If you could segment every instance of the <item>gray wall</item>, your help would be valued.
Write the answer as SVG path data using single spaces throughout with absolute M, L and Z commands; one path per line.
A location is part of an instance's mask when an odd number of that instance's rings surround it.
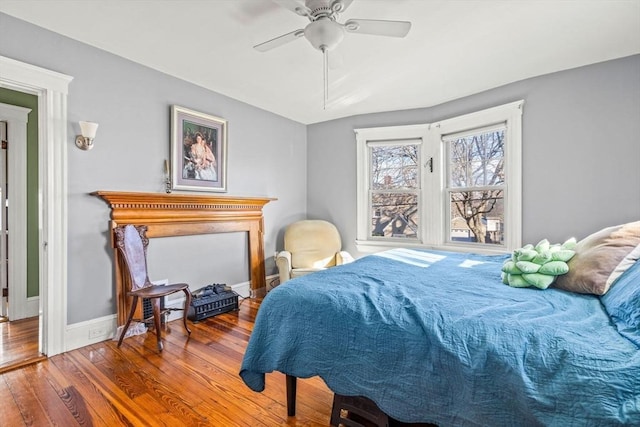
M 430 108 L 369 114 L 310 125 L 307 130 L 308 152 L 308 217 L 334 221 L 343 236 L 343 246 L 358 257 L 355 247 L 356 229 L 356 151 L 354 129 L 360 128 L 433 122 L 521 99 L 525 100 L 523 119 L 523 243 L 535 243 L 544 238 L 554 241 L 562 241 L 573 236 L 581 238 L 603 227 L 640 219 L 640 55 L 629 57 L 525 80 Z
M 267 274 L 275 273 L 273 255 L 284 223 L 306 216 L 306 126 L 201 88 L 0 13 L 0 55 L 73 76 L 68 99 L 68 323 L 71 324 L 115 313 L 115 297 L 112 255 L 107 234 L 109 215 L 108 204 L 88 193 L 99 190 L 163 192 L 163 162 L 170 157 L 170 106 L 175 104 L 227 119 L 229 123 L 228 150 L 228 196 L 263 196 L 279 198 L 265 206 L 265 253 L 267 257 Z M 187 281 L 196 288 L 212 282 L 234 284 L 247 281 L 249 277 L 248 260 L 246 256 L 247 238 L 243 233 L 159 239 L 152 240 L 149 256 L 151 280 Z M 78 133 L 80 120 L 96 121 L 99 125 L 94 149 L 86 152 L 76 148 L 73 141 Z
M 536 242 L 544 237 L 556 242 L 571 236 L 582 237 L 600 227 L 640 219 L 640 55 L 526 80 L 430 108 L 364 115 L 306 126 L 250 106 L 15 19 L 0 13 L 0 55 L 74 76 L 68 100 L 68 177 L 69 181 L 68 324 L 114 314 L 115 298 L 112 257 L 107 236 L 109 210 L 106 204 L 88 193 L 99 190 L 162 192 L 162 167 L 170 149 L 170 106 L 175 104 L 229 119 L 228 195 L 238 196 L 265 196 L 279 198 L 265 207 L 265 251 L 267 258 L 267 274 L 275 272 L 272 253 L 282 247 L 282 228 L 287 224 L 303 217 L 330 219 L 340 228 L 346 249 L 355 254 L 356 175 L 355 128 L 432 122 L 524 98 L 525 104 L 523 120 L 524 242 Z M 211 282 L 235 284 L 248 280 L 247 237 L 234 233 L 224 235 L 155 239 L 149 253 L 151 279 L 190 282 L 195 288 Z M 94 150 L 87 152 L 78 150 L 73 143 L 80 119 L 100 122 Z

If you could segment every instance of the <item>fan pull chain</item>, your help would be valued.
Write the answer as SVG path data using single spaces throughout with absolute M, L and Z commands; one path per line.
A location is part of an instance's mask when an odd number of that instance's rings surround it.
M 322 49 L 323 55 L 323 88 L 324 92 L 323 103 L 323 108 L 325 111 L 328 99 L 328 91 L 329 87 L 328 80 L 328 60 L 329 62 L 328 53 L 328 49 Z

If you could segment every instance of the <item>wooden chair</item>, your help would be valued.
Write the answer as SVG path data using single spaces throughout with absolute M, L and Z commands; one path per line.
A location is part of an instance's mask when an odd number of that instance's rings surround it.
M 120 335 L 117 346 L 120 347 L 135 313 L 139 298 L 150 299 L 153 309 L 153 315 L 158 351 L 163 351 L 161 336 L 161 316 L 169 310 L 161 312 L 159 299 L 182 290 L 185 294 L 185 301 L 183 319 L 184 326 L 189 336 L 191 332 L 187 324 L 187 314 L 191 299 L 191 295 L 188 284 L 183 283 L 164 285 L 154 285 L 149 281 L 147 266 L 147 248 L 150 240 L 146 237 L 147 225 L 127 225 L 114 228 L 117 249 L 121 252 L 125 265 L 130 277 L 131 288 L 126 294 L 132 298 L 131 308 L 125 325 Z

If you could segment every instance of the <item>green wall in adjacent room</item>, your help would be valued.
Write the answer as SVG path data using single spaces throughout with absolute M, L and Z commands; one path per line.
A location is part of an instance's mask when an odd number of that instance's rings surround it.
M 27 297 L 39 296 L 39 286 L 38 215 L 39 211 L 38 200 L 38 100 L 37 96 L 7 89 L 0 87 L 0 103 L 13 105 L 32 109 L 28 116 L 27 133 L 27 248 Z M 9 192 L 11 187 L 9 182 Z

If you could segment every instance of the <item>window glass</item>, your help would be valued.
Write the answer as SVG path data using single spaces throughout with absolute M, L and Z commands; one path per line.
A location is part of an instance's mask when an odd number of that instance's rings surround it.
M 409 193 L 395 193 L 375 192 L 372 194 L 371 237 L 402 238 L 409 238 L 413 239 L 417 238 L 419 221 L 418 216 L 418 195 Z
M 375 146 L 371 148 L 371 165 L 372 189 L 395 189 L 418 188 L 418 145 L 403 145 L 395 146 L 391 146 Z
M 486 191 L 472 191 L 450 192 L 450 208 L 449 237 L 451 242 L 461 242 L 504 245 L 504 199 L 502 190 L 488 190 Z
M 415 144 L 398 144 L 390 143 L 386 145 L 374 145 L 370 147 L 371 193 L 370 197 L 371 215 L 371 229 L 370 236 L 380 238 L 405 238 L 416 239 L 418 234 L 418 206 L 419 196 L 417 190 L 419 186 L 419 146 Z
M 450 242 L 460 242 L 504 245 L 503 231 L 504 225 L 504 161 L 505 127 L 493 130 L 452 138 L 444 136 L 443 141 L 447 144 L 449 173 L 448 180 L 449 186 L 450 212 L 448 228 Z

